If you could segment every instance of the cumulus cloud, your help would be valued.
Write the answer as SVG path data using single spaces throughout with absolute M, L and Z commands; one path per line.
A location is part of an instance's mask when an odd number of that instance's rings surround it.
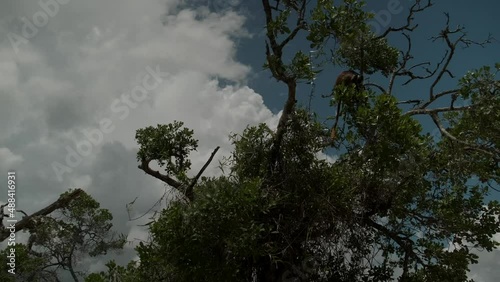
M 496 247 L 490 252 L 483 249 L 478 249 L 471 246 L 475 245 L 471 243 L 467 243 L 470 249 L 471 253 L 478 255 L 478 263 L 476 264 L 470 265 L 469 269 L 468 278 L 472 279 L 476 282 L 488 282 L 499 281 L 500 277 L 500 273 L 498 270 L 500 267 L 500 248 Z M 453 251 L 456 249 L 460 249 L 460 245 L 449 242 L 449 246 L 445 249 L 448 251 Z M 493 240 L 500 243 L 500 233 L 498 233 L 493 235 Z
M 479 261 L 477 265 L 472 265 L 470 268 L 469 278 L 473 279 L 477 282 L 488 282 L 499 281 L 500 277 L 500 250 L 498 248 L 491 252 L 481 251 L 477 251 L 476 253 L 479 257 Z
M 129 222 L 129 216 L 136 217 L 146 211 L 167 191 L 164 184 L 137 169 L 135 130 L 142 127 L 180 120 L 195 131 L 200 147 L 192 156 L 194 172 L 200 168 L 216 146 L 221 146 L 218 159 L 232 151 L 228 136 L 231 132 L 239 132 L 248 125 L 263 122 L 276 123 L 276 118 L 264 104 L 261 96 L 245 85 L 252 68 L 235 60 L 236 48 L 235 39 L 250 37 L 244 27 L 245 17 L 229 9 L 223 9 L 217 13 L 212 7 L 188 6 L 184 1 L 170 0 L 151 0 L 147 1 L 121 0 L 58 1 L 52 0 L 32 1 L 22 0 L 3 3 L 0 13 L 0 84 L 0 166 L 2 170 L 17 169 L 19 178 L 18 193 L 19 208 L 31 213 L 47 205 L 69 188 L 82 187 L 113 213 L 116 230 L 134 237 L 144 237 L 145 232 L 136 226 L 144 222 Z M 149 86 L 144 100 L 134 100 L 134 93 L 146 80 Z M 42 12 L 48 13 L 39 3 L 53 3 L 43 25 L 37 25 Z M 162 72 L 161 82 L 156 84 L 151 71 Z M 206 173 L 212 175 L 218 173 L 215 160 Z M 80 149 L 86 151 L 79 159 L 69 153 Z M 126 204 L 137 198 L 130 214 L 126 211 Z M 64 167 L 58 175 L 54 170 L 54 162 Z M 26 37 L 27 23 L 36 25 Z M 218 84 L 221 79 L 230 83 L 222 87 Z M 91 148 L 77 147 L 83 142 Z M 99 129 L 102 136 L 94 134 Z M 68 159 L 76 165 L 69 165 Z
M 273 115 L 263 102 L 261 95 L 245 85 L 252 72 L 251 68 L 235 60 L 236 47 L 235 40 L 251 36 L 244 28 L 245 16 L 230 9 L 238 2 L 231 0 L 229 6 L 222 0 L 200 0 L 193 7 L 180 0 L 85 0 L 45 0 L 39 1 L 19 0 L 2 2 L 0 13 L 0 118 L 0 167 L 2 172 L 16 168 L 19 181 L 17 193 L 19 208 L 31 213 L 56 200 L 59 194 L 70 188 L 82 187 L 113 213 L 116 230 L 129 235 L 129 239 L 143 238 L 148 234 L 139 226 L 147 217 L 130 223 L 129 218 L 138 217 L 152 206 L 167 190 L 164 184 L 137 169 L 135 130 L 142 127 L 180 120 L 194 130 L 200 146 L 192 155 L 193 171 L 198 171 L 216 146 L 221 146 L 217 158 L 229 154 L 231 147 L 228 134 L 240 132 L 249 124 L 264 122 L 275 128 L 280 114 Z M 89 139 L 86 133 L 102 129 L 104 120 L 109 130 L 102 133 L 102 140 L 93 144 L 88 154 L 58 178 L 52 165 L 56 162 L 67 167 L 68 149 L 77 150 L 76 145 Z M 134 89 L 142 84 L 150 69 L 157 69 L 166 74 L 158 85 L 149 89 L 146 100 L 125 104 L 124 99 L 131 96 Z M 44 19 L 38 18 L 46 9 L 39 3 L 65 3 L 52 8 L 46 22 L 26 37 L 27 25 Z M 124 263 L 134 256 L 130 246 L 117 262 Z M 113 103 L 129 108 L 126 115 L 113 110 Z M 213 164 L 205 173 L 211 175 L 219 173 Z M 133 209 L 127 213 L 126 204 L 135 200 Z M 218 80 L 230 81 L 229 85 L 221 87 Z M 486 281 L 497 281 L 481 276 L 476 276 Z M 483 275 L 483 271 L 478 268 L 475 275 Z
M 2 171 L 15 171 L 15 170 L 23 161 L 23 160 L 22 156 L 14 154 L 7 148 L 0 148 L 0 166 L 2 169 Z

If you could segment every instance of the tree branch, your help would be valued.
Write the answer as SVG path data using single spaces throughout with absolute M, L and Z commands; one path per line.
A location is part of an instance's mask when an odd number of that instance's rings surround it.
M 18 221 L 15 225 L 15 232 L 29 228 L 31 223 L 32 223 L 33 219 L 39 216 L 45 216 L 51 213 L 57 209 L 65 208 L 73 201 L 79 197 L 84 191 L 79 188 L 66 195 L 61 195 L 58 200 L 57 200 L 48 206 L 28 216 L 23 217 L 22 220 Z M 2 228 L 0 232 L 0 241 L 3 241 L 9 237 L 11 233 L 11 229 Z
M 195 198 L 194 197 L 193 189 L 196 184 L 198 180 L 206 169 L 213 159 L 215 155 L 220 148 L 218 145 L 211 154 L 211 155 L 200 171 L 198 173 L 192 181 L 190 185 L 186 188 L 186 192 L 185 193 L 187 198 L 191 201 Z
M 286 132 L 286 124 L 288 121 L 295 105 L 296 101 L 296 83 L 295 81 L 288 84 L 288 98 L 286 102 L 281 116 L 279 120 L 277 129 L 276 134 L 274 138 L 273 145 L 270 154 L 269 172 L 272 174 L 276 169 L 281 169 L 281 163 L 280 159 L 281 149 L 281 144 L 284 136 Z
M 418 109 L 424 109 L 438 99 L 444 96 L 449 95 L 455 95 L 459 93 L 460 89 L 451 89 L 453 90 L 449 90 L 443 91 L 437 94 L 435 94 L 433 98 L 427 101 L 421 105 Z
M 442 62 L 438 63 L 436 67 L 432 70 L 426 67 L 432 64 L 429 62 L 423 62 L 417 63 L 407 68 L 408 63 L 414 58 L 411 52 L 412 48 L 412 44 L 411 37 L 407 34 L 403 32 L 403 36 L 407 39 L 408 45 L 406 52 L 401 51 L 402 59 L 400 63 L 400 67 L 396 70 L 394 72 L 391 77 L 389 84 L 389 92 L 387 93 L 392 93 L 392 90 L 396 77 L 401 77 L 406 76 L 409 78 L 401 85 L 407 85 L 413 81 L 418 79 L 419 80 L 423 80 L 432 77 L 437 71 Z M 417 75 L 414 70 L 418 67 L 423 67 L 426 73 L 425 75 Z
M 167 175 L 162 175 L 164 174 L 159 173 L 159 171 L 152 170 L 149 166 L 149 163 L 153 160 L 151 159 L 147 160 L 142 160 L 142 163 L 137 167 L 142 170 L 146 173 L 158 179 L 179 190 L 182 184 L 174 179 Z
M 409 255 L 414 258 L 417 262 L 418 263 L 424 266 L 425 266 L 425 264 L 422 260 L 413 250 L 413 243 L 410 239 L 401 237 L 395 232 L 394 232 L 383 226 L 375 222 L 370 219 L 365 217 L 363 221 L 368 225 L 381 232 L 386 236 L 391 239 L 399 245 L 405 252 L 405 254 Z
M 500 157 L 500 150 L 494 148 L 486 147 L 479 145 L 475 144 L 471 144 L 465 141 L 463 141 L 457 138 L 448 132 L 441 123 L 438 116 L 435 112 L 428 113 L 442 134 L 451 140 L 458 143 L 466 146 L 473 150 L 492 156 L 494 158 L 498 158 L 499 155 Z
M 387 36 L 388 34 L 392 32 L 405 31 L 412 31 L 419 26 L 417 25 L 411 26 L 414 19 L 415 14 L 416 14 L 425 10 L 430 7 L 434 4 L 431 0 L 428 0 L 426 4 L 422 7 L 421 4 L 422 0 L 417 0 L 412 6 L 408 14 L 406 23 L 405 24 L 401 26 L 396 28 L 390 27 L 381 35 L 375 38 L 378 39 L 383 38 Z
M 415 115 L 428 114 L 444 112 L 461 111 L 467 111 L 472 109 L 476 107 L 475 105 L 469 105 L 471 106 L 457 107 L 458 108 L 452 107 L 446 107 L 430 109 L 417 109 L 411 110 L 405 113 L 405 115 L 409 115 L 410 116 Z M 416 101 L 420 101 L 418 100 L 414 100 L 413 102 Z
M 298 13 L 296 26 L 290 34 L 280 43 L 278 43 L 276 34 L 272 27 L 274 22 L 273 17 L 272 8 L 268 0 L 262 0 L 263 7 L 265 12 L 267 36 L 268 42 L 266 42 L 266 54 L 269 68 L 274 78 L 287 84 L 288 88 L 288 97 L 283 109 L 274 138 L 270 154 L 268 174 L 273 174 L 276 169 L 281 167 L 280 161 L 281 147 L 282 141 L 286 131 L 286 125 L 288 121 L 296 103 L 296 89 L 297 79 L 295 74 L 285 72 L 285 66 L 282 60 L 283 50 L 286 45 L 292 40 L 293 40 L 300 30 L 305 28 L 306 24 L 304 18 L 306 6 L 306 0 L 302 0 L 300 9 L 297 11 Z
M 377 88 L 383 93 L 387 93 L 387 91 L 381 86 L 377 84 L 373 83 L 365 83 L 364 86 L 372 86 Z M 332 93 L 330 96 L 327 97 L 329 97 L 333 95 Z

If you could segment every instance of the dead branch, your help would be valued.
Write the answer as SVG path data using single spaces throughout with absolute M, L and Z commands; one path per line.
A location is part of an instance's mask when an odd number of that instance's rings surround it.
M 58 209 L 61 209 L 66 207 L 73 201 L 85 192 L 79 188 L 73 191 L 69 194 L 60 196 L 59 199 L 54 202 L 48 206 L 30 215 L 24 217 L 14 225 L 15 227 L 15 232 L 16 232 L 30 228 L 32 223 L 35 218 L 41 216 L 45 216 L 49 214 Z M 11 230 L 4 227 L 0 231 L 0 240 L 3 241 L 9 237 L 11 233 Z
M 424 5 L 422 5 L 423 0 L 416 0 L 415 2 L 410 9 L 405 24 L 401 26 L 396 28 L 392 27 L 390 27 L 381 35 L 377 37 L 376 38 L 376 39 L 380 39 L 385 37 L 390 34 L 389 33 L 393 32 L 406 31 L 410 31 L 410 32 L 414 30 L 418 27 L 418 24 L 412 25 L 414 18 L 416 14 L 425 10 L 435 4 L 430 0 L 427 0 L 427 3 Z
M 418 79 L 425 79 L 435 76 L 429 88 L 429 100 L 418 103 L 418 107 L 405 113 L 407 115 L 429 115 L 440 131 L 442 135 L 453 141 L 494 157 L 500 153 L 500 151 L 492 147 L 470 143 L 459 139 L 451 134 L 445 129 L 440 120 L 438 114 L 440 113 L 456 111 L 462 112 L 472 110 L 480 105 L 473 105 L 454 108 L 454 102 L 460 93 L 460 89 L 452 89 L 436 93 L 435 89 L 445 75 L 454 77 L 449 69 L 449 65 L 454 57 L 457 47 L 462 46 L 466 48 L 472 45 L 477 45 L 482 47 L 486 44 L 491 43 L 493 39 L 490 34 L 486 40 L 481 42 L 477 42 L 466 38 L 466 33 L 463 27 L 459 26 L 454 29 L 450 28 L 450 19 L 449 14 L 445 13 L 446 21 L 446 25 L 439 35 L 431 38 L 434 42 L 439 39 L 443 40 L 446 43 L 447 49 L 441 60 L 433 70 L 426 69 L 427 75 L 420 76 L 413 73 L 412 69 L 415 67 L 425 65 L 421 63 L 409 68 L 404 68 L 412 57 L 410 53 L 411 47 L 411 41 L 409 36 L 405 35 L 408 41 L 408 51 L 404 54 L 400 69 L 395 72 L 393 77 L 400 76 L 406 76 L 410 78 L 403 85 L 407 84 L 413 80 Z M 451 97 L 450 107 L 428 108 L 434 102 L 443 97 Z
M 448 68 L 449 64 L 453 58 L 457 47 L 463 44 L 463 48 L 467 48 L 471 46 L 471 45 L 475 45 L 483 47 L 487 44 L 491 43 L 493 39 L 490 34 L 484 41 L 480 42 L 474 41 L 466 38 L 466 33 L 464 28 L 460 26 L 454 29 L 450 29 L 450 18 L 448 13 L 444 13 L 446 17 L 446 27 L 442 30 L 438 36 L 431 38 L 434 41 L 441 39 L 445 41 L 449 50 L 447 54 L 446 59 L 442 67 L 431 86 L 430 91 L 430 96 L 429 100 L 435 99 L 434 92 L 435 87 L 441 80 L 444 74 L 449 74 L 452 78 L 453 76 Z M 459 34 L 458 38 L 453 41 L 450 36 L 455 34 Z
M 212 160 L 216 153 L 220 149 L 219 145 L 212 153 L 209 159 L 205 164 L 200 171 L 191 182 L 191 184 L 185 189 L 183 189 L 184 184 L 180 182 L 169 176 L 170 175 L 163 174 L 150 168 L 149 163 L 153 160 L 151 159 L 147 160 L 143 160 L 141 164 L 138 167 L 146 173 L 162 181 L 171 186 L 184 195 L 189 201 L 193 201 L 194 197 L 193 188 L 199 178 Z
M 177 189 L 181 187 L 182 183 L 181 183 L 167 175 L 162 174 L 158 171 L 153 170 L 149 167 L 149 163 L 153 160 L 151 159 L 147 160 L 142 160 L 142 163 L 137 167 L 142 170 L 146 173 L 160 180 Z
M 206 169 L 213 159 L 215 155 L 220 148 L 218 145 L 211 154 L 211 155 L 200 171 L 198 173 L 192 181 L 190 185 L 186 188 L 186 192 L 185 193 L 187 198 L 191 200 L 192 201 L 194 197 L 193 190 L 194 186 L 195 186 L 198 180 Z
M 411 38 L 408 34 L 404 33 L 402 35 L 406 38 L 407 42 L 407 48 L 406 52 L 401 51 L 402 60 L 399 64 L 399 68 L 395 70 L 391 76 L 389 83 L 389 93 L 392 93 L 393 86 L 396 78 L 399 77 L 408 77 L 407 81 L 406 81 L 401 85 L 406 85 L 410 83 L 415 80 L 423 80 L 432 77 L 437 71 L 442 62 L 438 63 L 432 71 L 428 66 L 432 64 L 429 62 L 423 62 L 417 63 L 409 67 L 408 64 L 414 57 L 411 53 L 412 49 L 412 43 Z M 427 74 L 421 75 L 416 74 L 415 69 L 418 68 L 423 68 Z

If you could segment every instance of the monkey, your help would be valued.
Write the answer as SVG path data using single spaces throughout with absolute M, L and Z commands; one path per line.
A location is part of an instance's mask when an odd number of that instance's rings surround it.
M 349 87 L 354 84 L 356 91 L 361 91 L 362 89 L 363 76 L 352 70 L 347 70 L 349 71 L 344 71 L 339 74 L 336 80 L 334 87 L 334 92 L 341 85 L 345 87 Z M 337 107 L 337 112 L 334 124 L 331 131 L 331 135 L 332 141 L 336 139 L 336 130 L 341 109 L 342 100 L 339 99 Z
M 356 72 L 352 70 L 347 70 L 349 71 L 344 71 L 340 73 L 336 80 L 334 87 L 334 89 L 339 85 L 349 86 L 354 84 L 355 85 L 357 90 L 360 90 L 361 86 L 362 86 L 363 78 L 361 75 Z

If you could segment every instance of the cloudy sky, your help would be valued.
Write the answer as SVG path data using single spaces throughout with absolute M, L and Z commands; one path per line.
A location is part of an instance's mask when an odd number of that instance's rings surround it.
M 180 120 L 195 131 L 200 147 L 192 156 L 194 172 L 199 169 L 216 146 L 221 146 L 218 157 L 228 155 L 231 150 L 228 134 L 239 132 L 249 124 L 264 122 L 275 124 L 284 99 L 284 89 L 269 78 L 269 73 L 262 71 L 264 43 L 260 1 L 215 0 L 123 0 L 0 0 L 0 171 L 16 170 L 18 178 L 17 198 L 19 207 L 30 213 L 47 205 L 69 188 L 81 187 L 113 213 L 116 230 L 130 235 L 129 239 L 145 237 L 141 221 L 130 222 L 125 205 L 138 197 L 132 212 L 134 217 L 149 209 L 165 191 L 165 185 L 137 169 L 135 129 Z M 444 22 L 443 11 L 450 11 L 454 24 L 464 24 L 476 39 L 484 38 L 488 32 L 495 32 L 500 23 L 497 14 L 500 7 L 498 1 L 478 0 L 472 8 L 468 1 L 449 1 L 440 2 L 434 10 L 418 19 L 421 24 L 417 55 L 431 57 L 436 54 L 426 39 L 438 32 Z M 491 63 L 499 56 L 499 44 L 483 49 L 463 50 L 457 63 L 452 66 L 460 77 L 468 69 Z M 500 257 L 499 251 L 481 254 L 481 264 L 473 267 L 471 275 L 479 281 L 497 281 Z M 316 92 L 327 91 L 331 83 L 327 78 L 340 71 L 332 68 L 321 75 Z M 305 103 L 311 87 L 303 84 L 298 102 Z M 327 101 L 317 98 L 312 103 L 325 115 Z M 375 11 L 385 10 L 387 0 L 368 6 Z M 405 18 L 403 13 L 391 15 L 390 23 L 399 23 Z M 217 165 L 212 165 L 206 174 L 218 174 Z M 408 8 L 408 1 L 401 0 L 401 7 Z M 418 95 L 418 90 L 411 90 L 409 95 Z M 295 47 L 307 46 L 300 42 Z

